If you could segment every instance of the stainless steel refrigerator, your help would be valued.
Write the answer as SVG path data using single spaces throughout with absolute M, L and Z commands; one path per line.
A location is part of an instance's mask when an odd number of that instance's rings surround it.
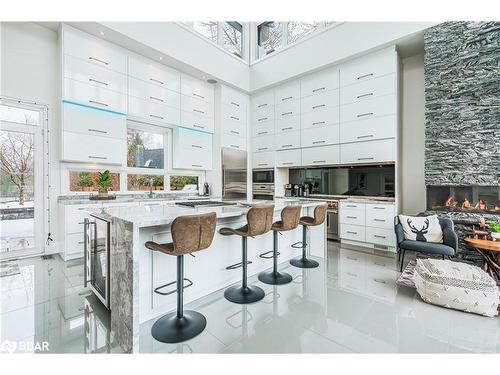
M 246 151 L 243 151 L 226 148 L 222 148 L 222 198 L 227 200 L 242 199 L 247 199 L 247 155 Z

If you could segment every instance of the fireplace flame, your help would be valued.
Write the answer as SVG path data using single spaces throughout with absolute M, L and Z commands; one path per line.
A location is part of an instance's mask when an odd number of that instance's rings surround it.
M 455 201 L 454 197 L 453 196 L 449 196 L 445 202 L 445 207 L 450 207 L 454 205 Z
M 476 204 L 475 207 L 476 209 L 485 210 L 487 206 L 486 202 L 484 200 L 480 199 Z
M 465 197 L 463 202 L 461 206 L 462 209 L 466 209 L 470 208 L 471 205 L 468 199 L 466 198 L 468 197 Z

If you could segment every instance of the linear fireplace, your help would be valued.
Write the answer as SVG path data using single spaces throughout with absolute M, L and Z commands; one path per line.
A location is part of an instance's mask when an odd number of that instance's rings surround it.
M 500 186 L 485 186 L 473 185 L 465 186 L 453 185 L 445 186 L 427 185 L 427 210 L 479 213 L 500 213 Z

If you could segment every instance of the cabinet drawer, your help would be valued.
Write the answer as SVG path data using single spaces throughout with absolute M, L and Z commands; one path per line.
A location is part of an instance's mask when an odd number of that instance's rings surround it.
M 396 244 L 396 239 L 395 234 L 393 229 L 376 228 L 367 226 L 366 229 L 366 242 L 376 244 L 394 247 Z
M 340 146 L 341 164 L 360 163 L 385 162 L 390 162 L 395 160 L 396 147 L 395 143 L 395 139 L 384 139 L 386 140 L 381 140 L 362 142 L 343 144 Z
M 105 111 L 102 111 L 91 108 L 85 107 L 70 103 L 63 103 L 63 122 L 64 130 L 74 132 L 90 135 L 96 135 L 122 139 L 126 140 L 126 116 Z
M 84 233 L 82 232 L 83 233 L 78 233 L 70 234 L 66 235 L 66 245 L 65 243 L 66 248 L 65 250 L 66 254 L 72 254 L 83 253 L 84 249 Z
M 261 123 L 256 122 L 252 124 L 252 136 L 255 137 L 257 136 L 272 135 L 275 133 L 274 125 L 274 121 L 267 121 L 263 122 L 259 122 Z
M 274 119 L 274 106 L 272 107 L 268 107 L 255 111 L 252 115 L 252 122 L 256 124 L 259 123 L 269 121 L 273 121 Z
M 179 147 L 187 148 L 191 148 L 204 151 L 211 152 L 212 150 L 212 137 L 210 134 L 203 132 L 179 127 L 174 129 L 174 139 Z
M 79 233 L 83 234 L 84 230 L 84 219 L 89 216 L 85 211 L 88 207 L 82 208 L 84 207 L 65 207 L 65 232 L 68 234 Z
M 255 152 L 263 152 L 270 151 L 274 150 L 275 146 L 274 145 L 275 136 L 273 135 L 267 135 L 269 136 L 264 136 L 254 137 L 252 140 L 252 151 Z
M 347 209 L 343 208 L 339 211 L 339 222 L 343 224 L 351 224 L 363 226 L 365 225 L 365 211 L 363 210 L 352 209 L 346 208 Z
M 392 115 L 396 114 L 397 104 L 397 100 L 395 94 L 390 94 L 382 97 L 371 99 L 349 104 L 343 105 L 340 108 L 340 122 L 346 122 L 364 120 L 382 116 Z
M 300 131 L 291 131 L 293 132 L 288 132 L 280 134 L 280 135 L 275 138 L 275 142 L 276 150 L 280 150 L 296 148 L 300 148 L 301 144 L 300 143 Z M 300 151 L 297 152 L 300 154 Z
M 353 240 L 356 241 L 365 242 L 365 228 L 366 227 L 357 225 L 341 224 L 340 227 L 340 235 L 341 239 Z
M 175 108 L 180 108 L 180 94 L 177 92 L 165 89 L 157 85 L 148 83 L 138 79 L 129 76 L 129 95 L 139 98 L 143 100 L 150 101 L 156 104 L 166 105 Z
M 180 73 L 167 67 L 156 63 L 150 60 L 137 56 L 129 56 L 129 76 L 134 77 L 153 85 L 179 93 L 180 91 Z
M 300 130 L 300 116 L 295 116 L 289 115 L 276 120 L 275 123 L 275 133 L 277 134 L 285 132 L 298 131 Z
M 181 75 L 181 93 L 185 96 L 202 100 L 212 103 L 214 102 L 214 90 L 213 86 L 209 84 L 195 78 L 185 75 Z
M 357 59 L 349 62 L 347 62 L 340 67 L 340 85 L 341 87 L 360 82 L 391 73 L 395 73 L 397 70 L 397 54 L 392 47 Z
M 226 86 L 222 85 L 221 88 L 221 102 L 232 107 L 240 110 L 244 112 L 246 110 L 248 97 L 246 94 L 230 88 Z
M 320 110 L 307 113 L 301 115 L 301 129 L 312 128 L 317 128 L 317 127 L 334 125 L 339 123 L 339 106 L 335 107 L 332 107 Z
M 256 169 L 263 168 L 273 168 L 275 165 L 275 152 L 273 151 L 268 151 L 264 152 L 252 153 L 252 168 Z
M 301 164 L 301 150 L 288 150 L 286 151 L 277 151 L 276 154 L 276 166 L 279 167 L 287 167 L 300 166 Z
M 127 94 L 127 78 L 125 74 L 119 73 L 68 55 L 64 55 L 64 77 L 67 78 L 94 86 L 107 89 L 121 93 Z
M 339 87 L 339 72 L 338 68 L 332 68 L 330 69 L 326 69 L 316 73 L 307 76 L 301 79 L 301 96 L 304 97 L 324 93 L 331 90 L 335 89 Z
M 300 99 L 300 81 L 294 81 L 294 82 L 283 85 L 275 88 L 275 92 L 274 96 L 275 100 L 275 105 L 278 105 L 295 100 Z
M 126 140 L 106 137 L 96 136 L 64 131 L 63 138 L 63 155 L 62 159 L 66 161 L 99 163 L 123 165 L 126 158 Z
M 63 53 L 79 58 L 83 60 L 101 67 L 125 74 L 127 74 L 127 56 L 125 52 L 113 45 L 76 31 L 65 28 L 63 32 Z
M 355 84 L 342 88 L 340 100 L 340 104 L 346 104 L 358 102 L 371 99 L 390 94 L 394 94 L 396 91 L 396 85 L 395 74 L 391 74 Z
M 343 210 L 345 209 L 363 211 L 363 213 L 366 209 L 366 204 L 364 203 L 358 203 L 347 201 L 342 201 L 338 204 L 340 204 L 340 209 Z
M 201 115 L 211 117 L 213 117 L 214 109 L 214 105 L 212 102 L 208 102 L 195 98 L 182 95 L 181 98 L 181 109 L 186 112 L 191 112 L 197 115 Z
M 168 124 L 176 125 L 180 125 L 180 113 L 179 109 L 150 101 L 143 100 L 129 95 L 128 103 L 129 102 L 128 112 L 129 116 L 133 116 Z
M 181 120 L 180 122 L 181 126 L 187 127 L 195 129 L 213 133 L 214 129 L 214 119 L 215 118 L 197 114 L 192 112 L 181 111 Z
M 302 165 L 306 166 L 311 165 L 320 165 L 339 164 L 339 145 L 332 145 L 330 146 L 326 146 L 306 148 L 302 148 Z
M 326 126 L 315 128 L 301 129 L 301 146 L 303 147 L 322 146 L 331 144 L 335 144 L 339 143 L 339 125 L 333 125 L 331 126 Z M 339 161 L 339 156 L 337 159 L 337 164 Z
M 340 124 L 340 143 L 356 142 L 389 138 L 396 138 L 396 115 L 391 115 L 389 116 L 385 116 L 364 120 L 345 123 Z
M 123 94 L 107 89 L 90 85 L 90 84 L 78 82 L 71 79 L 65 78 L 64 81 L 64 99 L 71 101 L 80 103 L 97 108 L 114 111 L 125 114 L 127 111 L 127 95 Z
M 323 110 L 330 107 L 335 107 L 339 106 L 339 89 L 335 89 L 330 91 L 316 95 L 311 96 L 301 99 L 301 113 L 305 113 L 319 111 Z
M 240 137 L 242 136 L 227 134 L 228 133 L 223 133 L 221 137 L 222 143 L 222 147 L 226 147 L 239 150 L 246 150 L 246 138 Z
M 223 133 L 241 136 L 245 137 L 247 124 L 246 120 L 245 115 L 240 109 L 236 108 L 231 108 L 227 105 L 223 104 L 222 106 L 221 123 Z
M 274 92 L 273 90 L 269 90 L 255 95 L 252 95 L 251 100 L 251 105 L 252 111 L 257 111 L 262 109 L 271 108 L 274 106 Z
M 393 229 L 394 223 L 394 205 L 374 204 L 366 204 L 366 225 L 373 227 L 382 228 Z
M 284 104 L 276 105 L 275 108 L 275 117 L 277 121 L 282 120 L 287 118 L 287 117 L 300 115 L 300 101 L 298 100 L 290 100 L 283 103 Z
M 199 170 L 208 170 L 212 169 L 212 152 L 208 152 L 206 151 L 189 148 L 176 148 L 173 157 L 173 167 L 176 168 L 188 169 Z

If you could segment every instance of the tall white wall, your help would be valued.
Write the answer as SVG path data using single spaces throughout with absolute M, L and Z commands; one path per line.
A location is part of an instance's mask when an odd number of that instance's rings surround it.
M 402 208 L 401 212 L 407 214 L 415 214 L 424 211 L 426 207 L 425 175 L 425 103 L 423 54 L 402 59 L 402 78 L 403 82 L 402 97 L 403 102 L 402 125 L 402 166 L 401 170 L 402 176 Z
M 22 22 L 16 23 L 1 22 L 1 81 L 0 94 L 5 96 L 38 102 L 47 105 L 49 110 L 48 124 L 50 132 L 50 181 L 52 186 L 50 191 L 51 229 L 54 240 L 52 248 L 56 249 L 58 236 L 57 229 L 57 197 L 60 193 L 59 145 L 60 135 L 58 97 L 58 38 L 57 33 L 47 28 L 31 23 Z

